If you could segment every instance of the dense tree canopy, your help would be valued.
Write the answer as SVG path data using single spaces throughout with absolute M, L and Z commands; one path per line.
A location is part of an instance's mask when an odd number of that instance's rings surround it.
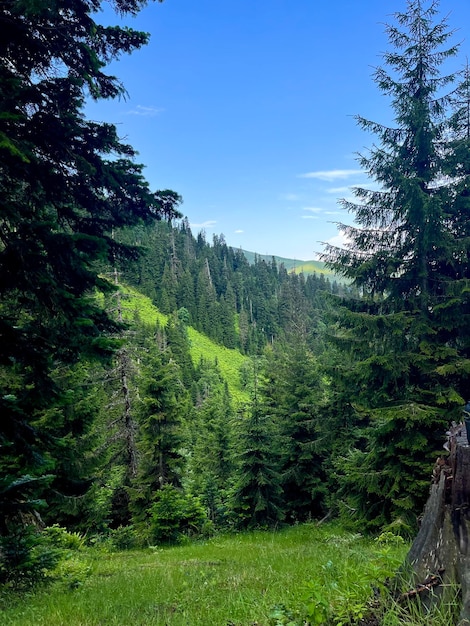
M 95 299 L 94 289 L 109 289 L 99 272 L 98 264 L 133 254 L 131 249 L 112 240 L 113 229 L 175 214 L 178 197 L 172 192 L 151 192 L 142 174 L 142 166 L 135 163 L 133 149 L 120 141 L 114 125 L 87 121 L 82 113 L 85 98 L 113 98 L 125 93 L 117 79 L 105 72 L 106 63 L 147 43 L 147 35 L 128 28 L 104 27 L 93 21 L 101 2 L 82 0 L 73 3 L 6 0 L 0 10 L 0 376 L 1 446 L 10 453 L 2 458 L 2 490 L 7 490 L 18 507 L 23 499 L 15 487 L 19 474 L 54 474 L 54 459 L 46 452 L 51 447 L 40 427 L 41 411 L 58 402 L 62 391 L 53 379 L 52 370 L 77 360 L 81 354 L 105 354 L 111 346 L 105 336 L 117 328 Z M 116 0 L 114 6 L 119 13 L 136 13 L 143 3 L 136 0 Z

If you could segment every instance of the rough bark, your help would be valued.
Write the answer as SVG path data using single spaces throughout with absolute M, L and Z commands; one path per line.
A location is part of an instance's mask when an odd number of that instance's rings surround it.
M 470 448 L 464 425 L 456 425 L 448 432 L 448 441 L 445 447 L 450 455 L 446 458 L 439 457 L 433 472 L 433 479 L 428 500 L 424 512 L 420 529 L 407 557 L 407 563 L 411 568 L 415 585 L 419 586 L 437 575 L 443 584 L 434 588 L 426 600 L 433 601 L 439 600 L 439 591 L 446 584 L 458 584 L 462 591 L 462 602 L 459 626 L 470 625 L 470 542 L 469 538 L 470 524 Z

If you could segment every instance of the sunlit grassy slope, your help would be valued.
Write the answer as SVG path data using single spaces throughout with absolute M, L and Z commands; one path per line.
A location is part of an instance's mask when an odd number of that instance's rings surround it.
M 231 349 L 218 345 L 208 338 L 191 327 L 187 327 L 191 348 L 191 356 L 195 366 L 203 359 L 212 363 L 216 360 L 221 373 L 227 382 L 231 396 L 237 406 L 249 400 L 249 396 L 240 384 L 240 366 L 249 359 L 236 350 Z M 151 326 L 158 324 L 165 325 L 169 317 L 164 315 L 154 306 L 149 298 L 143 295 L 136 290 L 129 287 L 122 287 L 123 294 L 122 305 L 125 319 L 129 321 L 138 318 L 145 324 Z
M 274 259 L 278 265 L 284 265 L 285 269 L 290 272 L 309 274 L 323 274 L 332 280 L 336 278 L 333 272 L 327 268 L 324 262 L 313 260 L 305 261 L 276 256 L 262 255 L 248 251 L 243 250 L 243 253 L 250 264 L 254 263 L 255 257 L 264 260 L 269 263 Z
M 303 273 L 306 275 L 310 274 L 314 274 L 323 275 L 331 280 L 337 279 L 337 276 L 330 270 L 320 261 L 311 260 L 309 261 L 301 261 L 296 263 L 289 271 L 298 274 Z

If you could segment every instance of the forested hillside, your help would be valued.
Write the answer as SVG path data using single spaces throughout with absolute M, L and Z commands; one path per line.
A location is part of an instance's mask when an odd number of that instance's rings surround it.
M 8 0 L 0 10 L 0 158 L 0 414 L 0 583 L 21 586 L 46 576 L 60 556 L 45 538 L 55 524 L 99 542 L 104 536 L 125 547 L 153 546 L 235 530 L 274 528 L 329 516 L 364 532 L 393 531 L 396 535 L 413 536 L 426 498 L 431 468 L 451 419 L 458 421 L 470 387 L 470 235 L 470 71 L 446 75 L 441 64 L 458 53 L 446 21 L 437 17 L 437 4 L 412 0 L 388 30 L 391 50 L 374 76 L 379 89 L 390 98 L 396 129 L 358 116 L 359 125 L 374 135 L 375 145 L 358 161 L 377 186 L 354 189 L 356 200 L 342 202 L 356 222 L 342 225 L 345 247 L 326 247 L 324 261 L 341 283 L 321 273 L 290 272 L 281 262 L 256 255 L 251 260 L 216 234 L 209 243 L 202 232 L 194 235 L 180 212 L 181 199 L 174 190 L 151 191 L 132 148 L 121 141 L 114 125 L 88 121 L 82 114 L 86 98 L 103 99 L 124 95 L 124 88 L 104 68 L 111 59 L 145 45 L 147 35 L 127 28 L 99 26 L 92 17 L 99 3 L 80 0 L 66 9 L 59 3 Z M 136 0 L 114 0 L 120 15 L 135 14 L 142 3 Z
M 237 348 L 247 354 L 259 354 L 267 344 L 285 338 L 294 327 L 302 334 L 318 335 L 319 311 L 326 306 L 319 294 L 326 291 L 335 294 L 353 293 L 353 289 L 329 280 L 323 273 L 298 274 L 288 272 L 285 266 L 274 258 L 268 259 L 254 255 L 251 263 L 242 250 L 235 250 L 227 245 L 222 235 L 214 235 L 212 242 L 207 242 L 203 232 L 193 235 L 186 219 L 172 225 L 163 221 L 120 234 L 122 242 L 139 247 L 143 254 L 133 265 L 126 264 L 120 271 L 123 280 L 151 298 L 161 312 L 168 314 L 183 309 L 186 322 L 215 341 L 230 348 Z

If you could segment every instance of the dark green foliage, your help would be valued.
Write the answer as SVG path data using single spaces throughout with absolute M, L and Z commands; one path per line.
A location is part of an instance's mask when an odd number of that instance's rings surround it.
M 189 409 L 188 395 L 180 379 L 180 371 L 178 365 L 171 359 L 171 353 L 155 353 L 148 359 L 142 372 L 142 383 L 140 388 L 141 402 L 139 409 L 139 435 L 141 451 L 140 467 L 137 479 L 138 488 L 153 493 L 167 484 L 181 486 L 181 472 L 183 460 L 180 450 L 184 441 L 183 436 L 184 423 Z
M 4 584 L 19 590 L 24 590 L 35 585 L 46 582 L 48 577 L 61 558 L 63 551 L 52 544 L 47 536 L 38 531 L 37 527 L 33 525 L 18 525 L 11 528 L 9 534 L 5 536 L 0 536 L 0 552 L 2 556 L 0 563 L 0 584 Z
M 376 180 L 380 190 L 356 189 L 357 203 L 343 201 L 345 208 L 355 215 L 356 226 L 341 226 L 351 243 L 344 249 L 329 248 L 328 259 L 332 268 L 350 278 L 362 295 L 361 300 L 344 301 L 338 315 L 339 329 L 334 340 L 344 355 L 344 365 L 338 362 L 336 379 L 343 401 L 356 408 L 357 422 L 369 424 L 366 434 L 367 441 L 338 464 L 342 471 L 342 495 L 351 510 L 374 526 L 396 522 L 411 530 L 427 496 L 426 481 L 434 454 L 440 448 L 448 420 L 457 417 L 468 385 L 468 297 L 467 293 L 469 240 L 462 233 L 462 224 L 468 223 L 467 204 L 461 201 L 467 185 L 460 151 L 462 126 L 455 118 L 456 142 L 449 142 L 449 127 L 445 117 L 450 99 L 442 94 L 455 77 L 441 75 L 441 64 L 456 53 L 456 47 L 445 47 L 451 34 L 445 20 L 435 23 L 438 2 L 424 3 L 419 0 L 408 0 L 407 12 L 396 14 L 398 25 L 387 28 L 392 49 L 384 58 L 389 70 L 378 68 L 374 77 L 379 88 L 391 97 L 396 125 L 395 129 L 358 117 L 358 124 L 378 137 L 378 144 L 358 160 L 363 168 Z
M 227 513 L 229 489 L 234 477 L 234 454 L 233 409 L 228 389 L 221 376 L 216 364 L 201 362 L 197 369 L 193 392 L 195 405 L 190 426 L 191 448 L 188 471 L 188 485 L 191 493 L 199 496 L 208 513 L 209 519 L 220 527 L 227 524 Z
M 38 477 L 50 473 L 64 474 L 65 467 L 60 467 L 67 436 L 84 432 L 89 425 L 88 417 L 63 408 L 68 402 L 55 374 L 61 367 L 78 362 L 80 357 L 107 358 L 115 346 L 112 335 L 119 326 L 104 313 L 94 294 L 96 288 L 107 292 L 110 286 L 100 277 L 98 264 L 136 256 L 132 249 L 112 239 L 114 229 L 174 214 L 178 198 L 173 192 L 152 193 L 142 175 L 142 167 L 134 162 L 134 149 L 120 141 L 114 125 L 86 121 L 82 112 L 87 94 L 96 99 L 120 96 L 125 92 L 117 79 L 104 73 L 105 64 L 120 54 L 131 52 L 146 43 L 148 35 L 127 28 L 99 26 L 92 17 L 100 3 L 80 0 L 65 8 L 60 3 L 6 0 L 0 8 L 0 409 L 2 416 L 0 444 L 4 453 L 0 462 L 0 472 L 14 483 L 23 473 Z M 115 8 L 122 13 L 136 13 L 142 4 L 139 0 L 115 1 Z M 2 533 L 10 512 L 5 508 L 0 512 Z
M 152 544 L 169 543 L 174 543 L 180 540 L 185 536 L 199 534 L 203 528 L 206 518 L 204 510 L 197 498 L 185 494 L 180 490 L 168 484 L 157 492 L 153 503 L 149 510 L 149 518 L 148 539 Z
M 195 371 L 190 352 L 190 345 L 188 337 L 187 328 L 189 321 L 189 312 L 184 308 L 180 308 L 177 313 L 169 319 L 165 329 L 166 340 L 171 354 L 175 359 L 178 364 L 180 371 L 181 381 L 184 385 L 186 389 L 190 388 L 195 376 Z
M 285 516 L 285 511 L 283 505 L 283 492 L 281 484 L 280 463 L 280 443 L 279 432 L 270 414 L 261 403 L 258 393 L 256 380 L 252 404 L 239 417 L 236 425 L 238 437 L 236 478 L 230 506 L 234 520 L 235 526 L 243 528 L 273 527 L 281 523 Z M 256 372 L 256 379 L 260 375 Z
M 280 434 L 280 470 L 283 493 L 284 506 L 287 520 L 303 520 L 321 515 L 323 508 L 323 501 L 328 489 L 324 465 L 326 449 L 320 433 L 319 412 L 322 401 L 322 385 L 316 360 L 303 342 L 299 338 L 291 337 L 291 344 L 275 348 L 265 366 L 265 382 L 262 386 L 262 395 L 267 411 L 275 421 Z
M 433 416 L 427 406 L 412 405 L 405 407 L 401 416 L 395 408 L 390 411 L 384 409 L 371 415 L 370 428 L 362 433 L 370 441 L 367 449 L 363 451 L 358 448 L 349 448 L 346 455 L 336 457 L 334 463 L 340 475 L 340 487 L 336 495 L 339 509 L 347 519 L 356 523 L 356 528 L 366 528 L 375 533 L 384 527 L 398 534 L 412 537 L 416 528 L 416 516 L 422 511 L 419 507 L 423 501 L 423 495 L 429 493 L 429 474 L 423 469 L 432 467 L 443 441 L 435 436 L 443 419 L 438 408 Z M 434 442 L 436 447 L 431 455 L 428 451 Z

